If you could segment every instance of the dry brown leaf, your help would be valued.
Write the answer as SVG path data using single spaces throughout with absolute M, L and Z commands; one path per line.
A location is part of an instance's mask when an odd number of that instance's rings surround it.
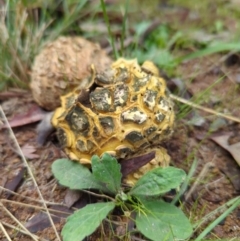
M 76 202 L 81 198 L 82 194 L 80 191 L 76 190 L 67 189 L 66 194 L 64 198 L 65 203 L 69 209 L 75 202 Z
M 15 127 L 24 126 L 22 125 L 30 124 L 36 122 L 37 122 L 43 119 L 46 114 L 40 107 L 35 104 L 32 106 L 27 113 L 19 114 L 15 115 L 10 121 L 9 119 L 9 123 L 12 128 Z M 7 125 L 4 125 L 0 127 L 3 128 L 7 128 Z
M 26 169 L 25 167 L 22 167 L 18 172 L 12 179 L 7 181 L 5 185 L 5 188 L 11 191 L 16 191 L 21 184 L 24 178 L 25 173 Z M 6 197 L 7 199 L 11 197 L 12 195 L 13 194 L 8 192 Z
M 226 150 L 231 154 L 238 164 L 240 167 L 240 142 L 230 145 L 229 146 L 228 140 L 231 135 L 231 134 L 227 133 L 229 134 L 225 134 L 217 136 L 212 136 L 211 139 Z
M 35 233 L 49 227 L 51 227 L 51 222 L 50 224 L 49 218 L 47 214 L 42 212 L 39 212 L 26 222 L 25 226 L 30 232 Z M 58 211 L 62 211 L 63 213 L 56 212 L 56 214 L 53 210 L 54 213 L 51 216 L 53 220 L 54 223 L 58 223 L 62 220 L 65 220 L 69 215 L 73 213 L 73 211 L 63 206 L 54 205 L 49 208 L 54 209 Z
M 134 172 L 152 160 L 155 156 L 155 151 L 148 153 L 144 155 L 131 158 L 127 160 L 120 162 L 121 166 L 121 170 L 122 176 L 123 178 L 127 176 L 129 174 Z
M 12 90 L 1 92 L 0 95 L 0 100 L 3 100 L 4 101 L 9 98 L 20 97 L 21 97 L 27 94 L 28 92 L 26 90 L 18 89 L 10 89 Z
M 39 158 L 39 155 L 38 154 L 34 154 L 34 153 L 36 150 L 37 149 L 33 146 L 27 143 L 25 145 L 21 147 L 21 149 L 25 157 L 29 159 Z

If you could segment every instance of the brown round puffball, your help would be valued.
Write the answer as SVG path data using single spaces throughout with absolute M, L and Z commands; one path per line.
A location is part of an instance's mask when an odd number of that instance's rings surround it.
M 63 37 L 63 36 L 52 42 L 47 44 L 35 58 L 32 68 L 30 85 L 34 99 L 40 106 L 47 110 L 53 110 L 59 106 L 60 106 L 60 96 L 70 91 L 74 88 L 81 85 L 81 82 L 91 77 L 92 73 L 92 64 L 97 72 L 102 72 L 111 65 L 112 61 L 110 57 L 102 50 L 98 44 L 89 41 L 81 37 Z

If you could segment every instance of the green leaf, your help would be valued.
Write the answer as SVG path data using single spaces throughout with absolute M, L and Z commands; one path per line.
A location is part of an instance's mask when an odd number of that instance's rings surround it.
M 145 236 L 150 239 L 154 241 L 164 240 L 165 241 L 170 241 L 174 240 L 185 239 L 189 237 L 192 233 L 192 227 L 189 221 L 185 215 L 181 210 L 174 206 L 163 201 L 146 201 L 142 201 L 146 209 L 145 213 L 138 213 L 136 217 L 136 225 L 139 231 Z
M 63 228 L 61 233 L 63 237 L 63 241 L 78 241 L 82 240 L 89 235 L 94 232 L 96 228 L 100 225 L 103 219 L 107 216 L 109 212 L 113 210 L 115 206 L 115 202 L 108 202 L 104 203 L 101 203 L 89 204 L 83 208 L 77 211 L 68 218 L 67 217 L 67 222 Z
M 152 170 L 148 172 L 138 180 L 134 187 L 130 190 L 129 194 L 131 195 L 138 196 L 154 196 L 163 194 L 171 190 L 171 189 L 179 187 L 179 185 L 183 182 L 186 177 L 186 176 L 185 172 L 181 169 L 176 168 L 172 167 L 167 167 L 165 168 L 157 168 Z
M 92 171 L 95 178 L 100 182 L 101 182 L 106 185 L 106 187 L 109 191 L 110 192 L 115 194 L 119 191 L 121 184 L 121 176 L 122 178 L 121 171 L 120 172 L 121 167 L 119 163 L 118 163 L 116 159 L 107 153 L 103 154 L 101 160 L 98 156 L 94 155 L 91 160 L 92 164 Z
M 86 189 L 96 189 L 104 192 L 108 192 L 108 188 L 107 190 L 102 184 L 97 181 L 93 175 L 86 166 L 84 166 L 77 162 L 67 159 L 57 159 L 52 165 L 52 171 L 55 177 L 59 182 L 62 185 L 70 188 L 71 189 L 81 190 Z

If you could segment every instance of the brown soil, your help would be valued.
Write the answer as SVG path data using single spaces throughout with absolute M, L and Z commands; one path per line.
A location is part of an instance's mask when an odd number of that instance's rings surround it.
M 176 121 L 175 132 L 171 139 L 163 144 L 172 158 L 172 165 L 182 168 L 188 172 L 195 157 L 199 162 L 191 184 L 183 199 L 184 209 L 191 221 L 195 222 L 239 194 L 240 190 L 240 169 L 231 155 L 225 150 L 210 139 L 208 133 L 211 124 L 218 118 L 202 111 L 198 112 L 203 118 L 205 122 L 199 126 L 189 125 L 187 122 L 196 111 L 194 110 Z M 20 227 L 11 217 L 7 210 L 23 225 L 32 225 L 29 221 L 38 214 L 43 206 L 34 183 L 19 154 L 8 129 L 1 129 L 0 134 L 0 165 L 1 169 L 0 184 L 1 208 L 0 213 L 1 221 L 12 240 L 26 241 L 35 239 L 14 229 L 6 227 L 5 223 Z M 239 66 L 226 68 L 222 63 L 218 63 L 214 67 L 215 60 L 207 58 L 200 61 L 191 61 L 180 66 L 179 71 L 182 75 L 183 81 L 193 96 L 197 96 L 200 92 L 205 90 L 227 72 L 227 76 L 223 78 L 221 82 L 212 88 L 208 95 L 201 99 L 202 105 L 227 113 L 240 118 L 239 99 L 240 90 L 238 85 L 234 80 L 238 72 Z M 34 149 L 28 155 L 27 161 L 35 178 L 44 200 L 48 202 L 48 206 L 65 212 L 69 211 L 65 204 L 69 194 L 67 189 L 59 186 L 51 174 L 51 165 L 55 159 L 66 156 L 58 147 L 54 136 L 50 137 L 48 142 L 44 147 L 39 147 L 36 142 L 36 124 L 22 126 L 12 129 L 21 148 L 27 144 Z M 207 239 L 240 238 L 240 209 L 238 208 L 224 220 L 208 235 Z M 30 93 L 23 93 L 14 97 L 5 97 L 1 104 L 9 120 L 21 113 L 26 113 L 34 103 Z M 49 225 L 46 217 L 42 219 L 37 215 L 38 224 L 32 228 L 37 228 L 32 232 L 43 240 L 57 240 L 53 228 Z M 231 132 L 234 137 L 239 136 L 240 124 L 225 119 L 224 124 L 217 128 L 215 134 L 223 132 Z M 66 215 L 55 213 L 57 217 L 54 217 L 56 229 L 59 234 L 66 219 Z M 100 231 L 87 240 L 104 240 L 103 235 Z M 78 203 L 78 207 L 89 201 L 88 195 L 83 195 Z M 201 181 L 191 190 L 194 182 L 200 175 Z M 7 240 L 1 228 L 0 240 Z M 205 226 L 217 217 L 219 213 L 208 220 Z M 9 193 L 2 187 L 15 191 L 15 193 Z M 193 76 L 189 76 L 193 69 L 196 70 Z M 117 238 L 111 237 L 105 240 L 117 240 Z M 117 229 L 125 229 L 120 225 Z M 220 56 L 214 56 L 216 61 Z M 119 216 L 117 221 L 122 221 Z M 4 122 L 2 116 L 0 121 Z M 185 196 L 189 195 L 187 201 Z M 176 103 L 176 108 L 180 104 Z M 235 175 L 235 179 L 230 178 Z M 199 232 L 205 227 L 201 227 Z

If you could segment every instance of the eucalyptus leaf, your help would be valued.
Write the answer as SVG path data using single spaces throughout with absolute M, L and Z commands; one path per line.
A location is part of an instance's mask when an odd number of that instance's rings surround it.
M 121 167 L 119 163 L 118 163 L 116 159 L 107 153 L 104 153 L 101 159 L 98 156 L 94 155 L 91 160 L 92 164 L 92 171 L 95 178 L 95 179 L 104 184 L 109 191 L 110 192 L 114 194 L 116 194 L 119 190 L 121 186 L 121 176 L 122 178 L 121 171 Z
M 109 214 L 109 212 L 113 210 L 115 206 L 115 202 L 107 202 L 105 203 L 101 203 L 89 204 L 83 208 L 77 211 L 69 217 L 68 216 L 67 221 L 63 228 L 61 233 L 63 237 L 63 241 L 78 241 L 82 240 L 89 235 L 92 234 L 101 223 L 104 218 Z
M 58 180 L 61 185 L 68 187 L 71 189 L 81 190 L 86 189 L 96 189 L 104 192 L 108 192 L 108 188 L 107 190 L 102 184 L 97 181 L 93 175 L 86 166 L 84 166 L 77 162 L 67 159 L 59 159 L 52 163 L 52 171 L 56 179 Z
M 179 187 L 186 177 L 186 175 L 184 171 L 180 169 L 172 167 L 168 167 L 164 168 L 157 168 L 152 170 L 148 172 L 138 180 L 134 187 L 130 190 L 129 194 L 131 195 L 138 196 L 155 196 L 163 194 L 171 190 L 172 189 Z
M 145 236 L 150 239 L 154 241 L 164 240 L 165 241 L 182 240 L 188 238 L 192 233 L 192 227 L 189 221 L 182 211 L 173 205 L 166 203 L 163 201 L 146 201 L 146 200 L 142 202 L 146 209 L 145 212 L 137 213 L 136 220 L 136 225 L 138 230 Z

